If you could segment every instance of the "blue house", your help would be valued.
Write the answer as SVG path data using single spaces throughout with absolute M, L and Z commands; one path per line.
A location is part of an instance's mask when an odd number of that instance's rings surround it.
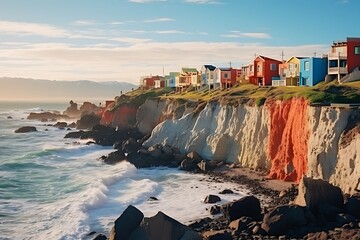
M 300 59 L 300 68 L 299 85 L 302 86 L 314 86 L 320 82 L 325 80 L 327 73 L 328 66 L 327 65 L 328 60 L 327 58 L 307 57 L 308 58 L 304 58 Z
M 180 73 L 178 72 L 170 72 L 168 76 L 167 74 L 165 77 L 165 84 L 166 82 L 165 86 L 168 87 L 175 88 L 176 86 L 176 78 L 179 78 Z

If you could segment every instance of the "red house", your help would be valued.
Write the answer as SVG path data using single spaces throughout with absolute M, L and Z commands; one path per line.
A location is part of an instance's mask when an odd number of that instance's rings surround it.
M 221 88 L 226 88 L 233 87 L 235 84 L 236 86 L 238 76 L 240 75 L 241 71 L 240 69 L 236 69 L 229 67 L 231 68 L 216 68 L 215 71 L 215 78 L 220 81 Z
M 164 87 L 164 77 L 156 75 L 157 76 L 150 76 L 142 77 L 140 81 L 141 86 L 142 84 L 142 89 L 150 89 Z
M 278 60 L 273 59 L 258 55 L 254 60 L 254 63 L 249 65 L 253 67 L 253 69 L 250 69 L 249 76 L 249 80 L 251 84 L 262 86 L 267 86 L 272 85 L 272 78 L 275 77 L 279 77 L 279 73 L 278 72 L 279 66 L 282 62 Z
M 337 79 L 339 81 L 348 74 L 352 73 L 355 69 L 360 67 L 360 38 L 347 38 L 347 41 L 333 42 L 331 47 L 331 51 L 328 55 L 328 74 L 331 80 Z

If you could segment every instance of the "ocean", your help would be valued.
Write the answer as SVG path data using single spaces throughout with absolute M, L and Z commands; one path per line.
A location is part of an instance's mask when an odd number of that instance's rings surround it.
M 60 130 L 41 122 L 26 119 L 29 113 L 53 110 L 64 111 L 68 105 L 67 101 L 63 103 L 0 102 L 0 239 L 93 239 L 88 234 L 93 231 L 107 235 L 112 227 L 115 220 L 125 209 L 130 204 L 140 209 L 147 218 L 161 211 L 185 224 L 192 220 L 203 217 L 210 216 L 207 209 L 211 206 L 203 203 L 205 196 L 209 194 L 215 194 L 226 188 L 236 190 L 237 194 L 221 195 L 222 204 L 242 197 L 244 193 L 237 185 L 230 183 L 216 183 L 208 181 L 208 176 L 184 172 L 177 169 L 160 168 L 137 169 L 126 161 L 116 165 L 107 165 L 97 160 L 101 156 L 110 153 L 113 149 L 96 145 L 86 145 L 87 140 L 64 139 L 67 130 Z M 13 133 L 17 128 L 28 125 L 36 127 L 38 131 L 27 133 Z M 160 201 L 148 201 L 149 197 L 156 197 Z

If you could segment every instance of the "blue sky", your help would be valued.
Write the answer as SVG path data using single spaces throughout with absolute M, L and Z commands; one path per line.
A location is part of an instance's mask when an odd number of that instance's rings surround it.
M 78 80 L 85 79 L 99 81 L 123 81 L 137 83 L 141 75 L 162 74 L 164 68 L 166 73 L 170 71 L 177 71 L 183 66 L 200 68 L 204 64 L 213 64 L 217 66 L 228 66 L 231 61 L 234 68 L 250 62 L 258 54 L 280 59 L 283 50 L 285 59 L 294 55 L 301 56 L 313 56 L 315 51 L 318 56 L 328 52 L 332 41 L 344 40 L 348 37 L 360 37 L 358 12 L 360 8 L 359 0 L 238 0 L 130 0 L 0 0 L 0 76 L 21 77 L 61 80 Z

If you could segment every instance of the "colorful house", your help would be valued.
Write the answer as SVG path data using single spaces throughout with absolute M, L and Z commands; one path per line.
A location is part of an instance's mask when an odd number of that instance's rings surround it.
M 249 83 L 249 65 L 246 65 L 241 67 L 241 71 L 239 81 L 239 83 Z
M 201 69 L 201 79 L 202 85 L 208 85 L 210 89 L 214 87 L 214 79 L 215 71 L 216 67 L 212 65 L 203 65 Z
M 282 62 L 281 61 L 262 56 L 258 55 L 254 60 L 253 64 L 249 64 L 249 80 L 251 84 L 262 86 L 267 86 L 272 85 L 272 78 L 280 77 L 278 72 L 279 66 Z
M 154 81 L 154 88 L 161 88 L 165 87 L 165 78 L 163 77 L 158 77 L 160 78 L 156 78 Z
M 272 85 L 273 86 L 298 86 L 299 84 L 300 67 L 300 63 L 301 57 L 291 57 L 291 58 L 287 60 L 287 61 L 280 64 L 279 65 L 279 78 L 273 78 Z
M 164 87 L 165 83 L 165 78 L 161 76 L 155 75 L 157 76 L 144 76 L 140 78 L 140 85 L 142 89 L 150 89 Z
M 325 80 L 326 75 L 327 73 L 327 69 L 328 59 L 326 58 L 309 57 L 307 58 L 302 58 L 300 61 L 300 66 L 299 85 L 302 86 L 314 86 L 320 82 Z
M 356 69 L 360 68 L 360 38 L 347 38 L 347 41 L 333 42 L 331 47 L 331 51 L 328 55 L 328 74 L 327 79 L 328 81 L 337 79 L 336 80 L 342 83 L 342 79 L 348 74 L 352 73 Z
M 180 73 L 178 72 L 170 72 L 168 76 L 167 74 L 165 77 L 165 85 L 166 87 L 175 88 L 176 86 L 176 79 L 179 78 Z
M 177 91 L 181 91 L 193 84 L 194 82 L 196 86 L 198 84 L 200 85 L 200 77 L 198 77 L 198 72 L 196 68 L 185 68 L 183 67 L 179 75 L 179 78 L 176 79 L 176 89 Z M 198 82 L 199 80 L 199 83 L 196 82 Z

